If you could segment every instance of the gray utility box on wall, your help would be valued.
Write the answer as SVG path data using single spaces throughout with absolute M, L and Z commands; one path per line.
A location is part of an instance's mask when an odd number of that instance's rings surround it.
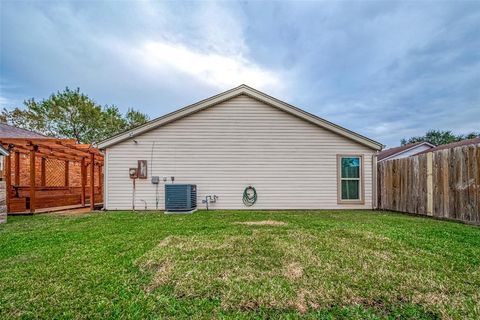
M 197 208 L 197 190 L 196 185 L 188 184 L 165 184 L 165 209 L 167 213 L 186 213 L 195 211 Z

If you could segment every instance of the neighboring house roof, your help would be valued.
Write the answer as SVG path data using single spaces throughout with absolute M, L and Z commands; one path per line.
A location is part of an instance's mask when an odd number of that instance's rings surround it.
M 41 138 L 48 138 L 47 136 L 31 131 L 6 124 L 7 123 L 0 123 L 0 137 L 3 138 L 36 138 L 36 139 Z
M 377 161 L 381 161 L 390 159 L 391 158 L 412 150 L 413 149 L 418 148 L 421 146 L 427 146 L 431 148 L 435 147 L 436 146 L 432 144 L 427 142 L 415 142 L 417 143 L 413 143 L 402 146 L 391 148 L 384 150 L 380 151 L 377 156 Z M 418 152 L 422 154 L 423 150 Z M 431 149 L 427 150 L 431 152 Z
M 210 107 L 222 102 L 243 94 L 277 108 L 314 124 L 343 136 L 375 150 L 381 150 L 382 144 L 359 134 L 342 127 L 284 102 L 277 99 L 257 90 L 245 85 L 239 86 L 186 107 L 152 120 L 135 128 L 111 137 L 99 143 L 98 148 L 103 149 L 112 146 L 123 141 L 154 129 Z
M 477 138 L 469 139 L 456 142 L 442 145 L 440 145 L 431 149 L 424 151 L 423 151 L 418 154 L 423 154 L 429 152 L 433 152 L 441 150 L 453 148 L 461 146 L 477 144 L 480 144 L 480 137 Z

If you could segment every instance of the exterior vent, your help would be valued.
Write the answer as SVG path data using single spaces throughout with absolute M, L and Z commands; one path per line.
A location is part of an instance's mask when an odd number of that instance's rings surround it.
M 167 213 L 186 213 L 195 211 L 197 208 L 197 190 L 196 185 L 188 184 L 165 184 L 165 208 Z

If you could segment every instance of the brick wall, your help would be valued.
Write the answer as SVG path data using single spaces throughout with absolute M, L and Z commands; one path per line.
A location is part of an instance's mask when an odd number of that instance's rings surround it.
M 4 181 L 0 181 L 0 224 L 5 223 L 7 220 L 6 199 L 6 188 L 5 183 Z

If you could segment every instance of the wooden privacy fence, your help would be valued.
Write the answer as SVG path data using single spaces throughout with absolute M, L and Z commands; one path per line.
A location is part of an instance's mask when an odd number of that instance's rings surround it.
M 470 223 L 480 224 L 480 144 L 476 144 L 436 151 L 407 158 L 385 161 L 378 164 L 378 208 L 455 220 L 459 220 Z

